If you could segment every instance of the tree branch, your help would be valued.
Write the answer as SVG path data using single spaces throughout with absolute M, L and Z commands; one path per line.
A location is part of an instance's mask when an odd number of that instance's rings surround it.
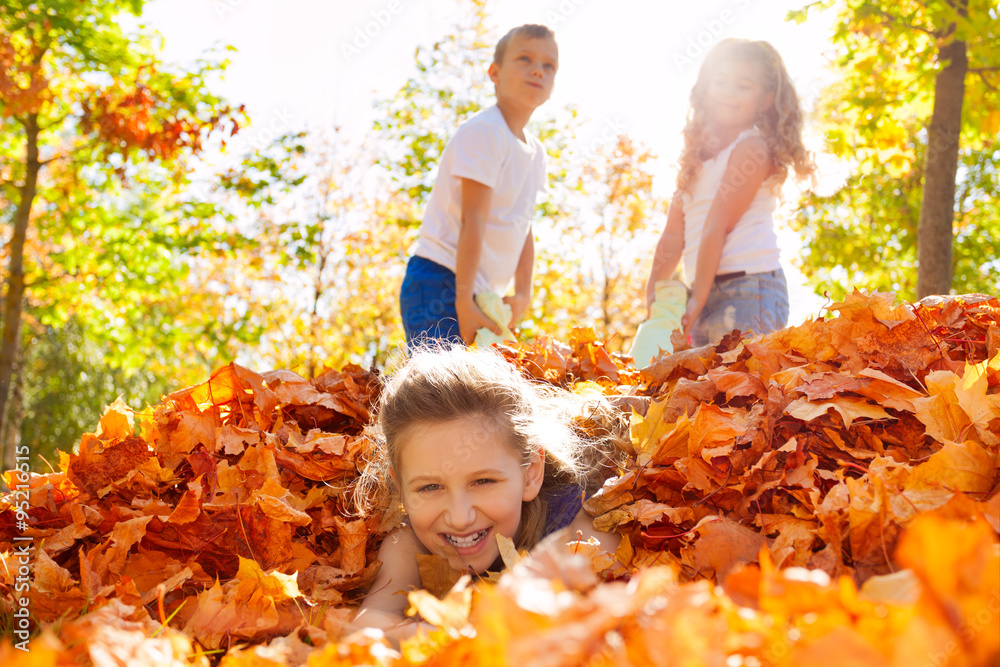
M 54 126 L 61 125 L 63 121 L 72 114 L 67 113 L 60 117 L 45 125 L 40 127 L 40 131 L 47 131 Z
M 967 70 L 970 72 L 977 74 L 984 85 L 991 90 L 1000 92 L 1000 88 L 989 81 L 986 75 L 987 72 L 1000 69 L 1000 68 L 978 68 Z
M 884 25 L 897 25 L 895 26 L 906 28 L 924 33 L 936 39 L 943 37 L 941 33 L 916 25 L 903 21 L 900 17 L 893 15 L 886 11 L 880 8 L 873 8 L 873 11 L 885 18 Z

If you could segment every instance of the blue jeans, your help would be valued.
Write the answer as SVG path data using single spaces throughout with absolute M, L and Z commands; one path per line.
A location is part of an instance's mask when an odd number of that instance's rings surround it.
M 428 344 L 437 341 L 462 344 L 455 305 L 456 295 L 456 280 L 454 272 L 430 260 L 413 255 L 408 262 L 400 293 L 401 314 L 407 345 Z
M 781 268 L 771 272 L 752 274 L 715 281 L 703 309 L 691 331 L 691 341 L 695 347 L 717 342 L 727 333 L 734 329 L 762 334 L 785 328 L 789 314 L 789 302 L 786 279 Z

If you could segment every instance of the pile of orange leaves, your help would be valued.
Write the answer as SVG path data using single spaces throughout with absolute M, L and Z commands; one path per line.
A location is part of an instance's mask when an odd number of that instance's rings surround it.
M 169 395 L 156 407 L 135 414 L 119 400 L 108 408 L 95 434 L 84 435 L 75 454 L 62 454 L 58 473 L 5 476 L 13 491 L 0 500 L 0 622 L 16 628 L 13 612 L 27 594 L 34 634 L 24 653 L 9 638 L 0 643 L 1 664 L 444 665 L 996 665 L 1000 659 L 1000 475 L 1000 302 L 992 297 L 960 296 L 896 305 L 891 294 L 854 294 L 829 308 L 829 317 L 759 337 L 729 335 L 716 345 L 677 350 L 639 371 L 582 329 L 568 344 L 545 340 L 500 350 L 528 374 L 573 392 L 602 392 L 631 416 L 631 441 L 620 473 L 584 504 L 598 528 L 623 535 L 617 554 L 604 554 L 593 543 L 575 542 L 544 552 L 549 567 L 537 568 L 537 556 L 516 563 L 496 582 L 459 580 L 449 591 L 411 593 L 411 608 L 438 629 L 392 648 L 375 632 L 346 633 L 345 626 L 380 566 L 375 558 L 380 540 L 398 519 L 395 511 L 359 519 L 352 504 L 352 484 L 371 447 L 369 422 L 380 379 L 354 366 L 306 380 L 286 370 L 258 374 L 235 365 L 219 368 L 206 383 Z M 30 586 L 18 586 L 20 545 L 31 543 Z

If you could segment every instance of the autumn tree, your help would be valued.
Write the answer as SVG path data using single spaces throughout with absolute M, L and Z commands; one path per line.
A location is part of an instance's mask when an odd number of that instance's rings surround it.
M 350 140 L 342 129 L 301 131 L 280 137 L 273 145 L 241 157 L 237 166 L 222 174 L 221 190 L 229 195 L 226 208 L 233 212 L 240 235 L 257 239 L 257 245 L 236 261 L 209 257 L 199 263 L 199 274 L 213 278 L 230 304 L 229 312 L 245 313 L 249 322 L 263 333 L 260 338 L 241 348 L 241 356 L 261 366 L 286 368 L 311 378 L 321 374 L 326 367 L 340 367 L 348 363 L 382 366 L 403 340 L 396 299 L 413 230 L 404 224 L 388 224 L 415 217 L 408 200 L 391 197 L 385 172 L 375 166 L 373 154 L 364 143 Z
M 146 1 L 83 3 L 70 0 L 10 1 L 0 6 L 0 196 L 6 201 L 0 217 L 9 227 L 4 250 L 3 330 L 0 345 L 0 425 L 7 416 L 11 389 L 18 381 L 26 314 L 37 331 L 59 329 L 75 315 L 89 337 L 98 342 L 109 365 L 137 368 L 163 359 L 165 368 L 178 368 L 177 359 L 202 354 L 216 364 L 230 334 L 217 329 L 210 312 L 218 303 L 201 302 L 204 296 L 181 297 L 193 288 L 186 280 L 189 268 L 186 257 L 208 249 L 219 251 L 219 240 L 203 222 L 215 212 L 178 195 L 187 180 L 186 159 L 200 152 L 212 131 L 235 132 L 242 114 L 211 93 L 206 80 L 226 65 L 221 61 L 201 61 L 193 71 L 172 71 L 159 60 L 152 33 L 125 31 L 119 21 L 119 13 L 139 16 Z
M 463 16 L 450 33 L 428 47 L 422 45 L 417 48 L 414 64 L 417 71 L 403 86 L 394 97 L 381 106 L 382 112 L 373 125 L 381 148 L 378 161 L 390 174 L 400 195 L 404 195 L 422 208 L 432 188 L 437 164 L 448 140 L 463 122 L 479 111 L 493 103 L 493 86 L 486 73 L 493 56 L 493 48 L 497 40 L 496 31 L 489 26 L 485 0 L 461 0 Z M 420 219 L 403 221 L 417 227 Z
M 855 285 L 894 291 L 911 299 L 935 293 L 997 291 L 1000 268 L 997 263 L 1000 213 L 995 201 L 998 165 L 997 133 L 1000 128 L 1000 22 L 995 4 L 982 0 L 945 0 L 890 2 L 879 0 L 849 0 L 841 4 L 823 0 L 789 16 L 802 21 L 811 13 L 838 7 L 833 40 L 838 52 L 834 65 L 841 78 L 822 92 L 818 109 L 828 151 L 851 164 L 852 172 L 841 187 L 829 195 L 806 194 L 794 225 L 807 243 L 800 267 L 819 292 L 836 285 L 842 294 Z
M 624 134 L 619 134 L 585 156 L 573 156 L 564 184 L 571 194 L 554 228 L 563 239 L 562 245 L 577 248 L 576 257 L 582 277 L 585 309 L 578 321 L 592 323 L 597 334 L 607 340 L 611 349 L 625 353 L 645 310 L 642 287 L 650 268 L 653 248 L 665 222 L 666 202 L 653 194 L 651 166 L 653 154 Z

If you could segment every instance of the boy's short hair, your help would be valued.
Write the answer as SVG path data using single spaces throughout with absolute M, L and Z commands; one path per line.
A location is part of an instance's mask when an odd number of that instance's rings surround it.
M 551 39 L 555 42 L 555 36 L 553 31 L 546 26 L 538 24 L 526 24 L 513 28 L 499 40 L 495 48 L 493 63 L 500 67 L 508 45 L 515 35 L 520 35 L 527 38 L 542 39 Z

